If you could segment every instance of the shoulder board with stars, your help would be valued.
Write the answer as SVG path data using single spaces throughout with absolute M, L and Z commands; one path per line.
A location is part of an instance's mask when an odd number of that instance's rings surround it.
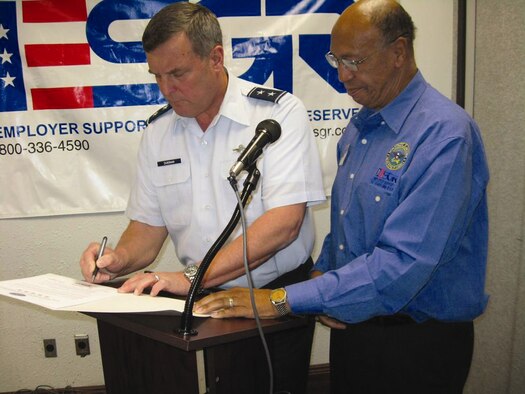
M 163 107 L 162 107 L 150 116 L 147 120 L 147 126 L 159 117 L 171 109 L 171 105 L 169 104 L 168 104 Z
M 275 103 L 278 103 L 279 101 L 287 92 L 285 91 L 266 88 L 256 87 L 251 89 L 247 95 L 249 97 L 263 100 Z

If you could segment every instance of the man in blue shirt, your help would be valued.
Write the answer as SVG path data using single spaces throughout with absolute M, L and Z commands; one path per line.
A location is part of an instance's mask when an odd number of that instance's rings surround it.
M 417 69 L 413 51 L 415 28 L 409 14 L 394 0 L 361 0 L 346 9 L 334 25 L 327 60 L 335 68 L 349 95 L 364 107 L 351 120 L 337 147 L 338 172 L 332 189 L 331 226 L 311 275 L 313 279 L 272 291 L 257 291 L 256 300 L 259 316 L 271 318 L 290 312 L 298 314 L 318 314 L 321 322 L 331 328 L 330 362 L 332 393 L 461 393 L 469 371 L 473 348 L 473 319 L 484 312 L 488 299 L 484 291 L 488 236 L 486 189 L 489 177 L 482 141 L 477 125 L 462 109 L 431 87 Z M 212 312 L 212 317 L 253 316 L 246 289 L 235 289 L 228 292 L 211 295 L 197 303 L 197 312 Z

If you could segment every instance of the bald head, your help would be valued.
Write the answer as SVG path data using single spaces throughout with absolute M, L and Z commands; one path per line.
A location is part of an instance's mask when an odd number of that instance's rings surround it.
M 356 30 L 361 33 L 374 28 L 378 30 L 382 39 L 384 44 L 390 43 L 400 36 L 407 38 L 408 48 L 413 54 L 413 42 L 415 38 L 415 27 L 410 16 L 398 2 L 394 0 L 360 0 L 347 8 L 341 15 L 334 26 L 333 31 L 339 31 L 343 34 L 347 33 L 351 30 Z

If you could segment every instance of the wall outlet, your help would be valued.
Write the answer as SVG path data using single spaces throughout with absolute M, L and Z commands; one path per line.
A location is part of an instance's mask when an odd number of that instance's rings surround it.
M 46 358 L 51 357 L 57 357 L 57 353 L 56 340 L 54 339 L 45 339 L 43 340 L 44 350 L 44 354 Z
M 78 334 L 74 336 L 75 342 L 75 344 L 76 354 L 82 357 L 86 357 L 85 356 L 90 354 L 89 338 L 88 335 L 82 334 Z

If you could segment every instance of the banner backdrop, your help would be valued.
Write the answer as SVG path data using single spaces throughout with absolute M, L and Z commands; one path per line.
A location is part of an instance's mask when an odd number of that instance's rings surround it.
M 0 0 L 0 218 L 117 211 L 125 209 L 134 168 L 136 151 L 148 117 L 165 102 L 149 72 L 140 39 L 147 22 L 159 9 L 175 1 L 152 0 L 32 0 L 12 1 Z M 312 127 L 322 158 L 327 193 L 335 174 L 335 146 L 349 119 L 360 108 L 348 96 L 337 78 L 337 72 L 328 65 L 323 55 L 329 50 L 330 30 L 339 15 L 353 0 L 204 0 L 199 3 L 211 9 L 218 17 L 223 30 L 227 67 L 230 73 L 255 82 L 291 92 L 301 98 L 307 107 Z

